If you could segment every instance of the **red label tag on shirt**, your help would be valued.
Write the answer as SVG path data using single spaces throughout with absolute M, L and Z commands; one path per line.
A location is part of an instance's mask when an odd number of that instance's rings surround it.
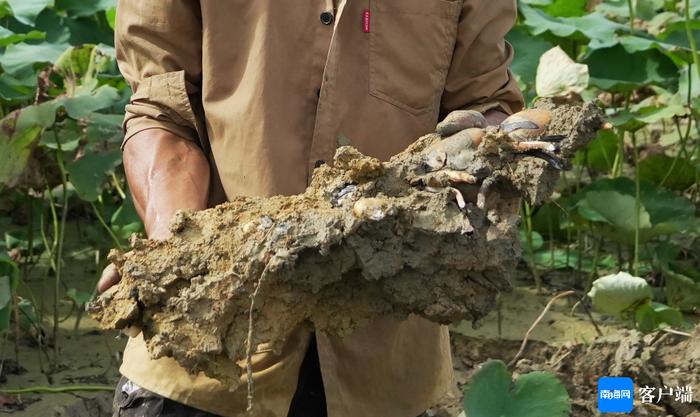
M 363 26 L 363 32 L 365 33 L 369 33 L 370 31 L 370 10 L 366 8 L 363 12 L 363 18 L 362 22 Z

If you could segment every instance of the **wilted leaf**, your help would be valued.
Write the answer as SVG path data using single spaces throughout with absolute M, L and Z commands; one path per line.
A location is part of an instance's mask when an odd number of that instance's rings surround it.
M 680 16 L 676 13 L 669 11 L 663 11 L 665 12 L 656 13 L 656 15 L 649 20 L 647 27 L 647 31 L 652 35 L 658 37 L 667 26 L 677 21 L 682 20 Z
M 626 272 L 620 272 L 616 274 L 602 277 L 594 281 L 591 289 L 588 294 L 592 301 L 594 307 L 601 312 L 615 315 L 619 315 L 651 299 L 653 295 L 651 286 L 642 278 L 633 276 Z
M 570 408 L 568 394 L 564 386 L 553 374 L 546 372 L 532 372 L 521 376 L 513 383 L 511 375 L 502 361 L 489 361 L 482 365 L 480 369 L 474 374 L 464 393 L 464 407 L 467 417 L 563 417 L 568 416 Z
M 109 69 L 111 62 L 111 58 L 103 53 L 101 49 L 94 45 L 87 44 L 74 47 L 67 49 L 58 59 L 55 64 L 55 71 L 62 76 L 66 85 L 67 95 L 72 96 L 76 95 L 76 89 L 82 85 L 84 89 L 90 91 L 95 89 L 96 84 L 94 80 L 99 73 Z
M 588 85 L 589 80 L 588 67 L 583 64 L 576 64 L 558 45 L 543 54 L 540 58 L 537 70 L 536 83 L 536 91 L 538 96 L 543 97 L 553 97 L 566 96 L 572 93 L 580 94 Z

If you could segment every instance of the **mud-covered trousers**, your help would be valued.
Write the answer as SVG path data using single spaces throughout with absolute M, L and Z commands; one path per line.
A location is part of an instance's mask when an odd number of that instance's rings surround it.
M 137 386 L 127 379 L 122 377 L 116 389 L 113 406 L 113 417 L 220 417 L 213 414 L 199 410 L 163 397 Z M 291 403 L 288 417 L 327 417 L 325 398 L 315 337 L 311 337 L 311 342 L 301 366 L 297 389 Z

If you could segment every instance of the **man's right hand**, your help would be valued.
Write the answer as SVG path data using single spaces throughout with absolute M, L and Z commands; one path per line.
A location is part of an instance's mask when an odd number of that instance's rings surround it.
M 209 196 L 210 176 L 210 169 L 208 161 L 199 146 L 162 129 L 149 129 L 140 132 L 131 137 L 125 145 L 123 158 L 127 181 L 133 197 L 136 210 L 144 223 L 149 239 L 164 240 L 170 237 L 169 224 L 172 217 L 178 210 L 201 210 L 207 208 Z M 103 292 L 118 283 L 120 278 L 117 268 L 111 264 L 104 269 L 97 286 L 98 292 Z

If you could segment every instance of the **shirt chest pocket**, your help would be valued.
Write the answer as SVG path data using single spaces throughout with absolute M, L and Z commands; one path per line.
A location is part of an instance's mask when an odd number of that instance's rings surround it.
M 437 109 L 451 60 L 456 40 L 458 21 L 463 1 L 431 0 L 371 0 L 371 18 L 369 54 L 369 93 L 373 96 L 392 104 L 416 115 Z

